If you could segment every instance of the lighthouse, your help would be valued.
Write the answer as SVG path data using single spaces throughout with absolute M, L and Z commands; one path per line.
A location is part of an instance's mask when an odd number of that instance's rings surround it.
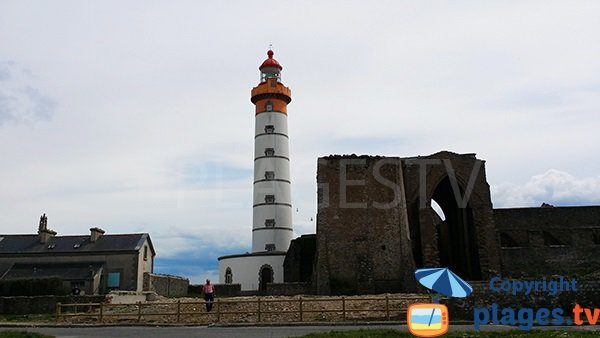
M 291 101 L 291 90 L 281 82 L 281 72 L 283 68 L 279 62 L 274 59 L 274 51 L 268 50 L 266 59 L 260 66 L 260 83 L 251 90 L 251 101 L 254 105 L 255 123 L 254 142 L 253 209 L 252 222 L 252 252 L 219 257 L 219 284 L 241 284 L 241 291 L 265 290 L 268 283 L 283 283 L 283 263 L 293 235 L 289 143 L 287 115 L 287 106 Z
M 281 83 L 281 73 L 282 67 L 273 57 L 273 50 L 267 52 L 268 57 L 259 68 L 261 77 L 259 85 L 252 89 L 251 101 L 255 106 L 255 128 L 253 206 L 252 246 L 252 252 L 269 251 L 287 251 L 293 236 L 290 169 L 289 144 L 287 114 L 287 105 L 291 100 L 291 90 Z

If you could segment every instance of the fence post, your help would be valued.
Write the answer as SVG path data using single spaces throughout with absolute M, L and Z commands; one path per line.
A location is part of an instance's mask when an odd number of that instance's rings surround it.
M 386 299 L 385 297 L 386 303 L 386 316 L 388 322 L 390 320 L 390 316 L 389 301 L 389 294 L 386 293 Z
M 219 299 L 218 299 L 214 302 L 216 306 L 217 318 L 217 322 L 220 322 L 220 304 Z
M 59 321 L 61 320 L 61 304 L 62 303 L 58 302 L 56 304 L 56 320 Z
M 346 319 L 346 311 L 345 296 L 342 296 L 342 316 L 343 316 L 342 320 L 345 321 Z
M 299 296 L 299 321 L 302 322 L 303 320 L 303 300 L 302 296 Z
M 103 321 L 103 302 L 100 302 L 99 317 L 99 322 L 102 323 Z
M 261 304 L 260 297 L 257 297 L 258 301 L 257 300 L 258 304 L 258 308 L 257 312 L 258 318 L 258 322 L 261 322 Z
M 181 302 L 179 299 L 177 302 L 177 317 L 176 322 L 179 323 L 180 321 L 180 316 Z

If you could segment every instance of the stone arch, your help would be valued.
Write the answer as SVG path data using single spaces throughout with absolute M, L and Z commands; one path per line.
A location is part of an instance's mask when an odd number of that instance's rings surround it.
M 478 245 L 473 218 L 471 203 L 467 202 L 466 207 L 462 208 L 456 197 L 453 187 L 448 176 L 445 176 L 436 186 L 429 200 L 429 207 L 431 208 L 431 200 L 435 200 L 442 210 L 446 218 L 445 220 L 437 220 L 437 224 L 433 224 L 435 228 L 437 241 L 437 255 L 440 267 L 447 267 L 464 278 L 472 280 L 481 278 L 481 274 L 479 260 Z M 457 181 L 460 192 L 460 196 L 464 196 L 465 192 L 462 184 Z
M 273 283 L 274 281 L 274 271 L 271 265 L 267 264 L 265 264 L 260 267 L 258 274 L 259 278 L 259 291 L 266 291 L 267 284 L 269 283 Z
M 417 267 L 448 267 L 465 279 L 480 280 L 499 270 L 499 247 L 496 236 L 490 192 L 485 173 L 485 162 L 476 158 L 473 154 L 465 154 L 461 155 L 449 152 L 442 152 L 419 159 L 427 161 L 427 166 L 417 160 L 408 163 L 406 170 L 407 201 L 411 242 L 414 261 Z M 436 202 L 442 210 L 441 214 L 432 209 L 432 201 Z M 466 191 L 469 197 L 464 199 Z M 459 196 L 454 193 L 456 189 Z

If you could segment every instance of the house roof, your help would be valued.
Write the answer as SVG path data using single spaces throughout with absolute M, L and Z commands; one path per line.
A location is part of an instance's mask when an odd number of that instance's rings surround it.
M 114 252 L 125 251 L 138 251 L 147 240 L 153 255 L 156 254 L 148 233 L 138 233 L 136 234 L 111 234 L 102 236 L 94 242 L 90 242 L 90 235 L 62 236 L 55 236 L 49 239 L 47 243 L 41 243 L 37 234 L 24 235 L 4 235 L 0 234 L 0 255 L 9 254 L 25 254 L 80 253 Z
M 1 278 L 5 280 L 10 279 L 28 278 L 37 277 L 41 278 L 48 277 L 59 277 L 65 280 L 88 280 L 92 278 L 100 272 L 104 264 L 100 262 L 83 262 L 79 263 L 45 263 L 41 264 L 29 263 L 18 263 L 13 265 L 7 273 Z

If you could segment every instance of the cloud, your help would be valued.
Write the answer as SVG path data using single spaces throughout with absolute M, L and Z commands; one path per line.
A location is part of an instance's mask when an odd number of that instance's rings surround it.
M 551 169 L 542 174 L 533 176 L 529 181 L 524 184 L 520 185 L 509 183 L 500 184 L 492 187 L 492 196 L 495 207 L 525 207 L 538 206 L 545 202 L 557 206 L 591 205 L 596 204 L 600 204 L 600 176 L 596 177 L 591 177 L 577 178 L 565 172 L 553 169 Z
M 445 149 L 462 153 L 475 152 L 487 163 L 488 180 L 494 187 L 495 206 L 538 205 L 556 191 L 535 194 L 522 184 L 533 175 L 558 167 L 576 177 L 590 177 L 600 172 L 600 161 L 593 156 L 598 150 L 600 47 L 596 42 L 600 23 L 596 18 L 600 3 L 573 4 L 555 1 L 496 3 L 462 1 L 433 6 L 420 2 L 390 2 L 374 7 L 363 1 L 349 1 L 344 7 L 328 2 L 302 3 L 278 2 L 262 8 L 242 1 L 234 8 L 224 3 L 190 2 L 178 7 L 163 3 L 141 4 L 108 1 L 93 3 L 40 3 L 34 8 L 14 1 L 0 12 L 2 51 L 16 62 L 0 62 L 0 125 L 11 126 L 0 130 L 1 181 L 0 226 L 7 233 L 35 231 L 40 213 L 47 212 L 53 228 L 61 234 L 86 232 L 91 225 L 101 226 L 109 233 L 150 232 L 160 260 L 189 255 L 245 252 L 251 244 L 254 110 L 248 96 L 258 80 L 258 67 L 264 59 L 268 43 L 273 42 L 276 57 L 283 65 L 283 82 L 292 88 L 293 100 L 288 107 L 293 201 L 295 233 L 315 232 L 316 194 L 316 158 L 341 152 L 405 156 L 426 155 Z M 256 25 L 256 17 L 285 17 L 285 26 Z M 592 199 L 575 195 L 571 200 L 589 204 Z M 202 272 L 191 269 L 188 273 L 201 279 Z M 197 268 L 215 270 L 216 264 Z M 35 77 L 23 67 L 35 69 Z M 193 267 L 194 262 L 180 264 Z
M 0 127 L 5 123 L 11 122 L 19 124 L 24 123 L 29 123 L 39 120 L 47 120 L 51 119 L 58 104 L 51 98 L 43 94 L 31 84 L 32 78 L 28 71 L 22 68 L 13 62 L 0 62 Z

